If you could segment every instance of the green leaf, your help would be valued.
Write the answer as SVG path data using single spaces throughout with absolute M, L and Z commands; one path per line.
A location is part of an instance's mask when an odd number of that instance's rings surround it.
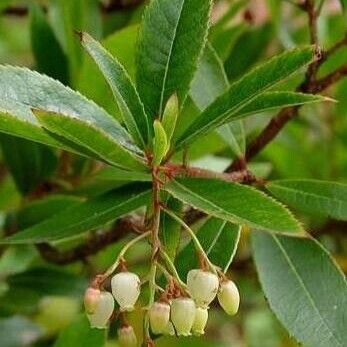
M 180 224 L 170 216 L 165 213 L 161 213 L 161 225 L 160 230 L 161 230 L 160 234 L 161 242 L 166 252 L 173 261 L 176 257 L 177 251 L 179 246 L 181 234 L 181 224 Z M 176 212 L 174 213 L 182 218 L 183 210 L 183 205 L 181 201 L 169 196 L 165 204 L 170 210 Z
M 225 271 L 228 269 L 235 255 L 239 242 L 241 231 L 241 227 L 211 216 L 203 225 L 196 234 L 201 244 L 212 263 L 218 266 Z M 195 247 L 192 241 L 178 254 L 176 265 L 180 275 L 185 279 L 189 270 L 199 266 L 198 255 L 196 254 Z
M 289 92 L 286 91 L 282 92 L 266 92 L 260 95 L 234 115 L 231 119 L 236 119 L 250 115 L 270 111 L 275 109 L 287 107 L 292 106 L 309 104 L 321 102 L 326 101 L 334 101 L 333 99 L 319 95 L 315 95 L 295 92 Z
M 82 44 L 94 60 L 104 75 L 110 86 L 117 101 L 119 107 L 122 112 L 123 118 L 129 132 L 137 144 L 145 148 L 147 144 L 149 135 L 148 133 L 149 129 L 147 117 L 145 113 L 143 105 L 132 81 L 125 69 L 116 58 L 111 55 L 103 46 L 86 33 L 81 33 L 80 35 Z
M 44 128 L 52 133 L 65 138 L 81 147 L 85 147 L 89 151 L 94 154 L 94 158 L 103 160 L 112 165 L 126 169 L 145 170 L 145 164 L 143 158 L 140 157 L 141 152 L 131 141 L 118 122 L 110 120 L 112 118 L 101 120 L 100 126 L 104 129 L 94 125 L 87 119 L 76 118 L 67 114 L 59 113 L 47 112 L 39 110 L 33 110 L 36 117 Z
M 154 123 L 154 134 L 155 134 L 153 142 L 153 165 L 156 166 L 160 165 L 160 164 L 167 153 L 169 144 L 165 130 L 159 120 L 155 120 Z
M 140 95 L 145 105 L 147 113 L 153 121 L 158 115 L 162 115 L 164 108 L 169 97 L 176 92 L 181 103 L 185 100 L 201 53 L 205 43 L 211 6 L 211 0 L 153 0 L 146 9 L 139 37 L 137 56 L 137 84 Z
M 268 183 L 266 187 L 269 191 L 279 199 L 291 206 L 305 212 L 323 215 L 339 220 L 343 220 L 347 221 L 347 185 L 340 183 L 324 181 L 303 179 L 305 180 L 281 180 Z
M 273 37 L 273 27 L 267 23 L 265 25 L 259 26 L 251 26 L 251 28 L 243 33 L 238 39 L 229 55 L 225 61 L 224 65 L 226 73 L 229 79 L 234 81 L 249 71 L 249 69 L 255 65 L 262 57 L 266 51 Z
M 81 203 L 75 204 L 71 207 L 63 210 L 62 212 L 55 214 L 50 218 L 42 222 L 17 233 L 12 236 L 0 241 L 0 243 L 7 244 L 38 243 L 42 242 L 55 241 L 78 236 L 90 230 L 94 230 L 123 216 L 141 207 L 147 203 L 150 194 L 147 185 L 129 185 L 109 192 L 105 194 Z
M 40 72 L 45 74 L 53 78 L 60 80 L 62 83 L 67 84 L 69 80 L 68 63 L 67 58 L 64 52 L 44 14 L 41 8 L 38 4 L 32 4 L 30 9 L 31 31 L 31 43 L 36 63 L 36 69 Z
M 18 230 L 25 229 L 34 225 L 46 219 L 50 218 L 54 215 L 74 205 L 82 202 L 84 200 L 81 198 L 76 196 L 64 195 L 49 195 L 51 196 L 34 201 L 18 211 L 14 216 L 14 227 Z
M 13 246 L 5 249 L 1 256 L 0 261 L 0 272 L 3 279 L 11 275 L 17 274 L 23 272 L 28 269 L 28 267 L 32 264 L 33 260 L 37 257 L 37 253 L 35 249 L 31 246 L 25 245 L 21 245 L 17 246 Z
M 302 232 L 302 227 L 289 211 L 281 204 L 259 191 L 251 187 L 215 179 L 197 178 L 182 178 L 169 182 L 164 188 L 172 195 L 186 203 L 204 212 L 233 223 L 248 225 L 253 228 L 259 228 L 270 231 L 277 232 Z
M 290 334 L 294 336 L 299 342 L 308 347 L 342 347 L 347 345 L 346 325 L 347 287 L 346 279 L 324 248 L 316 240 L 282 235 L 273 235 L 263 232 L 252 233 L 252 241 L 257 269 L 262 287 L 272 309 Z
M 229 27 L 222 31 L 213 35 L 210 40 L 219 57 L 224 61 L 228 58 L 230 54 L 232 49 L 239 38 L 245 31 L 248 27 L 248 23 L 242 23 L 236 25 L 232 27 Z
M 235 122 L 231 122 L 218 128 L 218 132 L 224 140 L 230 146 L 231 150 L 235 153 L 238 158 L 243 158 L 246 150 L 246 139 L 245 130 L 242 121 L 237 121 Z
M 113 182 L 121 181 L 125 182 L 127 181 L 132 182 L 130 181 L 139 182 L 137 181 L 144 182 L 151 182 L 152 178 L 151 174 L 149 173 L 130 171 L 123 170 L 118 168 L 110 167 L 106 167 L 106 168 L 98 172 L 95 177 L 97 180 L 106 181 L 115 181 Z
M 55 296 L 59 295 L 76 296 L 81 296 L 86 288 L 87 283 L 86 279 L 55 267 L 35 267 L 23 273 L 14 275 L 8 278 L 7 281 L 11 289 L 14 288 L 24 290 L 29 292 L 34 291 L 42 296 L 47 295 L 51 295 Z
M 134 168 L 143 168 L 143 164 L 139 156 L 141 152 L 132 142 L 129 136 L 119 123 L 93 102 L 55 80 L 24 68 L 5 66 L 0 66 L 0 103 L 3 113 L 11 114 L 17 104 L 21 105 L 19 111 L 22 118 L 29 119 L 28 112 L 32 113 L 29 108 L 40 110 L 40 121 L 56 133 L 92 153 L 97 157 L 116 165 Z M 2 119 L 6 129 L 10 126 L 6 123 L 6 119 Z M 24 124 L 22 120 L 20 132 Z
M 166 105 L 163 115 L 162 120 L 162 124 L 164 129 L 167 136 L 168 144 L 170 145 L 172 137 L 174 133 L 176 126 L 179 113 L 179 102 L 176 94 L 173 94 L 169 99 Z
M 52 137 L 42 128 L 30 109 L 30 108 L 20 103 L 0 98 L 0 131 L 11 135 L 20 137 L 37 142 L 56 147 L 67 148 L 67 146 L 61 141 Z
M 313 47 L 304 47 L 306 48 L 297 49 L 283 53 L 273 58 L 269 61 L 259 66 L 231 85 L 229 90 L 216 99 L 211 105 L 206 108 L 194 122 L 177 141 L 177 147 L 182 148 L 203 135 L 216 128 L 226 123 L 244 107 L 265 91 L 273 86 L 277 83 L 287 78 L 304 66 L 310 63 L 315 58 L 315 52 Z
M 53 173 L 57 165 L 57 158 L 51 149 L 39 144 L 24 139 L 20 139 L 4 134 L 0 134 L 0 143 L 5 161 L 13 177 L 17 187 L 22 194 L 27 194 L 33 191 L 41 183 Z
M 220 96 L 224 92 L 228 89 L 229 83 L 221 61 L 217 54 L 211 46 L 208 43 L 205 48 L 204 53 L 200 60 L 198 68 L 191 86 L 190 95 L 197 106 L 202 111 Z M 245 150 L 245 141 L 246 143 L 244 127 L 242 121 L 236 121 L 231 124 L 226 126 L 226 131 L 228 139 L 228 142 L 231 146 L 231 148 L 238 157 L 242 156 Z
M 105 331 L 98 329 L 93 329 L 91 328 L 86 315 L 81 315 L 72 323 L 65 329 L 61 332 L 53 347 L 73 347 L 80 346 L 99 347 L 103 347 L 105 344 Z
M 204 110 L 230 86 L 221 61 L 213 47 L 208 43 L 205 48 L 203 54 L 200 59 L 198 67 L 191 85 L 190 95 L 195 104 L 200 110 Z
M 98 68 L 95 63 L 90 57 L 86 56 L 81 73 L 78 86 L 78 89 L 81 93 L 94 101 L 118 119 L 121 120 L 121 112 L 118 108 L 117 103 L 112 103 L 108 102 L 113 98 L 112 92 L 103 75 Z M 138 33 L 138 25 L 134 25 L 132 26 L 126 27 L 121 30 L 117 31 L 103 40 L 102 44 L 112 56 L 116 58 L 125 69 L 133 80 L 135 79 L 135 63 L 136 41 Z
M 102 24 L 101 13 L 98 0 L 76 0 L 72 1 L 68 0 L 51 0 L 49 5 L 48 12 L 50 22 L 60 43 L 62 46 L 69 62 L 70 79 L 74 87 L 77 83 L 83 60 L 83 51 L 79 42 L 75 34 L 76 31 L 86 31 L 98 38 L 101 37 L 102 31 Z

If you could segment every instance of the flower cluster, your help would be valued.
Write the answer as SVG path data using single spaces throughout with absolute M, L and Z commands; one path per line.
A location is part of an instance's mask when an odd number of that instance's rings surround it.
M 214 273 L 210 271 L 199 269 L 192 269 L 187 276 L 187 284 L 180 283 L 173 277 L 169 278 L 167 286 L 162 292 L 157 301 L 153 301 L 147 311 L 148 326 L 152 335 L 174 335 L 178 336 L 203 335 L 208 319 L 208 309 L 213 300 L 217 297 L 222 308 L 230 315 L 236 314 L 238 310 L 240 299 L 238 290 L 233 281 L 227 279 L 224 275 L 218 276 L 218 272 Z M 84 302 L 87 315 L 92 327 L 102 329 L 107 327 L 108 323 L 115 311 L 115 301 L 119 307 L 118 311 L 123 313 L 133 311 L 140 294 L 141 281 L 137 275 L 127 271 L 117 273 L 112 277 L 111 282 L 112 294 L 99 288 L 100 281 L 95 281 L 93 286 L 86 290 Z M 138 346 L 138 341 L 133 328 L 124 321 L 118 332 L 119 345 L 126 347 L 133 347 Z

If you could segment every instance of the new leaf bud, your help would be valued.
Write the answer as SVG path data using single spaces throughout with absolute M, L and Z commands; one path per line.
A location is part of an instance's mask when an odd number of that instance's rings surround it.
M 189 298 L 177 298 L 172 301 L 171 308 L 171 320 L 176 330 L 178 336 L 187 336 L 191 335 L 191 331 L 195 318 L 196 307 L 194 301 Z
M 107 327 L 108 323 L 109 320 L 112 315 L 114 308 L 114 299 L 112 295 L 110 293 L 106 292 L 101 292 L 100 295 L 98 302 L 96 305 L 92 314 L 87 314 L 87 316 L 90 322 L 92 328 L 104 329 Z
M 132 326 L 124 326 L 118 330 L 118 341 L 120 346 L 123 347 L 136 347 L 137 345 L 137 338 L 135 334 L 134 330 Z
M 206 332 L 204 331 L 208 320 L 208 309 L 204 308 L 197 308 L 194 322 L 192 329 L 193 333 L 196 335 L 202 335 Z
M 86 290 L 84 298 L 84 303 L 85 309 L 88 314 L 93 314 L 95 311 L 99 302 L 101 294 L 100 290 L 90 287 Z
M 155 302 L 152 306 L 149 311 L 149 316 L 151 329 L 154 334 L 161 334 L 165 333 L 170 317 L 170 305 L 166 303 L 159 302 Z
M 195 301 L 197 306 L 203 308 L 208 308 L 209 304 L 213 301 L 217 294 L 219 285 L 219 281 L 218 276 L 210 272 L 205 271 L 196 269 L 189 271 L 187 278 L 187 284 L 188 290 L 191 296 Z
M 220 304 L 226 313 L 230 315 L 234 315 L 238 312 L 240 301 L 240 297 L 239 292 L 237 287 L 233 281 L 230 280 L 225 282 L 221 283 L 220 288 L 218 295 L 218 299 Z
M 134 306 L 140 294 L 140 279 L 136 274 L 128 272 L 122 272 L 117 274 L 113 277 L 111 281 L 112 293 L 115 299 L 119 305 L 121 311 L 134 311 Z

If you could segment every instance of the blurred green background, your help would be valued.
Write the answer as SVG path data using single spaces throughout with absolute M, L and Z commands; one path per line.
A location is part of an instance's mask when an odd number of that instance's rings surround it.
M 82 51 L 74 30 L 85 30 L 104 42 L 105 46 L 123 63 L 132 77 L 135 72 L 134 55 L 137 32 L 144 5 L 142 1 L 59 0 L 32 1 L 0 0 L 0 64 L 20 65 L 45 73 L 80 91 L 118 117 L 119 113 L 109 90 L 100 73 Z M 34 247 L 28 246 L 0 248 L 0 347 L 41 346 L 69 347 L 76 346 L 92 346 L 92 341 L 102 338 L 102 334 L 92 334 L 82 313 L 81 297 L 91 275 L 106 268 L 111 262 L 124 240 L 85 260 L 66 266 L 55 265 L 43 260 Z M 347 81 L 344 80 L 328 90 L 325 94 L 337 99 L 339 103 L 304 107 L 299 118 L 290 123 L 283 132 L 251 165 L 253 172 L 263 178 L 315 178 L 347 182 Z M 212 15 L 213 21 L 210 40 L 223 60 L 227 74 L 231 81 L 248 71 L 251 67 L 286 48 L 309 43 L 306 16 L 288 1 L 273 0 L 233 1 L 216 1 Z M 253 263 L 246 233 L 245 232 L 229 275 L 239 284 L 241 295 L 241 309 L 237 317 L 229 318 L 217 308 L 211 310 L 211 317 L 206 336 L 199 339 L 166 339 L 158 342 L 158 346 L 233 347 L 291 347 L 298 346 L 283 329 L 269 309 L 260 288 Z M 22 178 L 12 175 L 5 156 L 18 154 L 16 147 L 20 140 L 1 135 L 3 152 L 0 165 L 0 226 L 5 234 L 12 224 L 31 225 L 49 215 L 50 211 L 42 210 L 39 202 L 28 204 L 28 192 L 32 192 L 32 176 L 37 174 L 37 186 L 45 180 L 55 183 L 58 161 L 57 153 L 48 153 L 40 172 L 22 172 Z M 317 216 L 304 217 L 305 226 L 333 253 L 343 270 L 347 272 L 347 258 L 346 225 L 332 222 Z M 222 171 L 234 156 L 226 142 L 214 134 L 192 146 L 191 156 L 196 165 Z M 341 14 L 338 1 L 326 0 L 319 22 L 319 34 L 322 45 L 328 48 L 345 35 L 346 21 Z M 71 184 L 74 178 L 79 177 L 77 188 L 81 194 L 96 194 L 109 187 L 104 180 L 89 182 L 90 164 L 85 159 L 73 158 L 74 165 L 65 182 L 59 184 Z M 246 123 L 248 141 L 258 133 L 274 113 L 252 118 Z M 131 259 L 135 270 L 142 273 L 149 253 L 145 246 L 140 245 L 132 251 Z M 338 51 L 322 68 L 322 75 L 347 62 L 347 47 Z M 293 88 L 303 77 L 299 76 L 288 81 L 282 88 Z M 141 312 L 137 311 L 131 319 L 140 331 Z M 109 347 L 116 346 L 115 338 L 116 327 L 111 326 Z M 79 239 L 59 245 L 63 250 L 79 243 Z M 195 106 L 188 102 L 185 111 L 194 116 Z M 51 207 L 57 209 L 68 201 L 57 199 Z M 78 194 L 75 190 L 71 203 Z M 30 183 L 24 177 L 31 177 Z

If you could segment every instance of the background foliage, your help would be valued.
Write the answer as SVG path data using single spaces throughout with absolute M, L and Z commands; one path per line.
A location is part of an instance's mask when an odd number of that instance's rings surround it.
M 214 3 L 208 45 L 199 61 L 200 67 L 193 80 L 175 135 L 182 146 L 195 136 L 197 140 L 190 146 L 189 157 L 193 166 L 223 173 L 233 161 L 234 169 L 243 164 L 237 159 L 245 155 L 251 159 L 249 170 L 262 181 L 263 189 L 290 207 L 302 225 L 298 225 L 279 204 L 269 205 L 267 217 L 257 216 L 256 207 L 271 203 L 244 185 L 242 191 L 224 182 L 186 179 L 169 184 L 167 189 L 175 198 L 167 198 L 169 208 L 183 214 L 181 200 L 193 206 L 197 205 L 219 218 L 201 219 L 197 212 L 185 213 L 186 221 L 193 225 L 201 242 L 214 262 L 227 269 L 233 257 L 230 273 L 239 286 L 242 298 L 240 315 L 228 319 L 218 308 L 213 308 L 206 339 L 165 339 L 158 342 L 159 346 L 226 346 L 273 347 L 298 346 L 297 340 L 308 346 L 344 346 L 347 305 L 345 274 L 347 270 L 346 222 L 347 218 L 347 155 L 347 80 L 342 77 L 346 75 L 347 53 L 347 5 L 344 1 L 320 0 L 306 2 L 321 11 L 318 19 L 299 1 L 273 1 L 221 0 Z M 0 345 L 4 347 L 27 346 L 104 346 L 104 333 L 90 329 L 82 312 L 81 298 L 91 276 L 102 271 L 113 261 L 117 252 L 131 236 L 132 226 L 128 219 L 114 220 L 144 205 L 148 198 L 150 176 L 145 172 L 125 172 L 117 168 L 104 167 L 100 162 L 9 135 L 1 134 L 0 195 L 0 217 L 1 233 L 12 245 L 0 245 Z M 145 5 L 142 1 L 55 0 L 39 1 L 2 0 L 0 4 L 0 63 L 29 67 L 56 79 L 87 96 L 120 121 L 121 111 L 114 101 L 112 91 L 91 58 L 85 54 L 75 32 L 83 30 L 100 40 L 125 68 L 128 75 L 141 84 L 148 71 L 136 70 L 135 58 L 139 27 Z M 200 138 L 204 123 L 194 123 L 199 113 L 232 83 L 256 65 L 285 50 L 316 42 L 329 52 L 329 60 L 324 57 L 316 76 L 322 84 L 301 84 L 300 92 L 321 92 L 339 102 L 314 103 L 306 95 L 300 103 L 311 103 L 293 111 L 279 111 L 280 120 L 292 119 L 265 149 L 253 140 L 277 113 L 266 98 L 248 106 L 244 114 L 252 113 L 252 108 L 264 110 L 258 116 L 232 122 Z M 179 41 L 173 52 L 172 74 L 161 82 L 168 88 L 179 83 L 178 98 L 188 93 L 190 68 L 182 72 L 174 63 L 185 59 L 198 60 L 193 54 L 182 49 L 188 43 Z M 166 214 L 160 221 L 165 231 L 162 237 L 170 255 L 176 256 L 180 227 Z M 305 77 L 301 72 L 275 88 L 283 92 L 270 101 L 281 106 L 293 105 L 287 91 L 295 89 Z M 150 254 L 147 245 L 139 244 L 129 253 L 135 272 L 145 274 Z M 268 231 L 300 231 L 302 227 L 314 237 L 302 240 L 284 235 L 250 232 L 230 224 L 235 221 Z M 182 250 L 175 259 L 179 272 L 183 277 L 193 265 L 192 246 L 182 235 Z M 159 95 L 140 87 L 140 93 L 150 114 L 162 108 L 170 94 Z M 115 327 L 111 327 L 107 347 L 116 346 Z M 141 313 L 137 312 L 130 318 L 140 332 Z M 278 70 L 273 69 L 266 74 L 270 85 L 274 84 Z M 144 48 L 139 67 L 147 66 L 149 53 Z M 146 37 L 153 35 L 150 25 L 143 33 L 141 44 L 146 46 Z M 241 84 L 231 96 L 242 101 Z M 6 94 L 6 81 L 1 79 L 0 96 Z M 136 160 L 129 159 L 129 167 L 142 167 Z M 107 162 L 117 161 L 119 157 L 109 154 Z M 153 50 L 165 48 L 165 42 L 159 42 Z M 187 190 L 200 196 L 200 201 L 194 200 Z M 226 103 L 220 103 L 218 112 L 222 114 Z M 304 312 L 299 321 L 295 319 L 298 311 Z M 131 217 L 138 221 L 140 210 Z M 246 204 L 253 200 L 254 211 Z M 73 147 L 74 152 L 80 153 L 81 147 Z M 71 143 L 63 142 L 67 149 L 71 149 Z M 225 203 L 225 193 L 232 197 Z M 174 159 L 182 160 L 180 152 Z M 188 47 L 194 52 L 194 42 Z M 137 114 L 142 110 L 135 104 Z M 205 113 L 213 120 L 214 114 Z M 311 179 L 329 181 L 323 183 Z M 95 108 L 92 113 L 102 112 Z

